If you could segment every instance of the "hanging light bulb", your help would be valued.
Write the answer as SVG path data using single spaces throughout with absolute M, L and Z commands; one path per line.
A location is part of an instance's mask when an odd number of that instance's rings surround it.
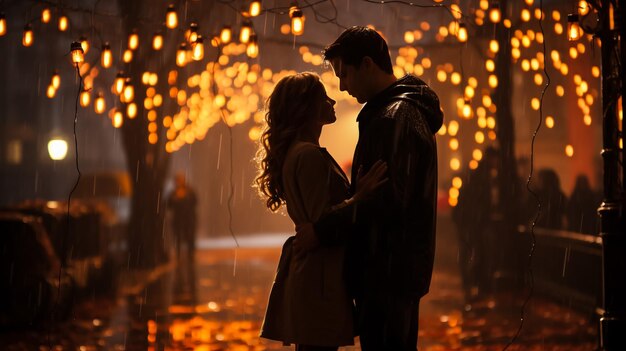
M 251 1 L 249 9 L 249 13 L 251 17 L 255 17 L 259 15 L 261 11 L 261 2 L 259 1 Z
M 186 65 L 187 61 L 187 46 L 185 43 L 181 43 L 177 51 L 176 58 L 176 64 L 180 67 L 182 67 Z
M 4 36 L 5 35 L 7 31 L 7 27 L 6 18 L 4 14 L 5 13 L 0 13 L 0 36 Z
M 568 40 L 570 41 L 574 41 L 578 40 L 581 36 L 582 35 L 581 30 L 579 23 L 579 18 L 578 14 L 568 14 L 567 18 L 568 26 Z
M 465 23 L 460 23 L 459 25 L 458 34 L 457 36 L 460 42 L 467 42 L 468 38 L 468 32 Z
M 177 27 L 178 23 L 178 17 L 177 15 L 175 6 L 171 3 L 168 7 L 166 14 L 166 25 L 169 29 L 173 29 Z
M 161 49 L 163 46 L 163 37 L 161 33 L 159 32 L 158 32 L 154 34 L 153 39 L 153 49 L 156 50 L 161 50 Z
M 42 23 L 49 23 L 51 19 L 51 12 L 49 8 L 45 8 L 42 10 L 41 19 Z
M 123 59 L 123 62 L 128 63 L 129 63 L 132 61 L 133 57 L 133 51 L 129 49 L 128 49 L 124 51 L 122 59 Z
M 230 42 L 231 40 L 232 34 L 231 27 L 229 26 L 225 26 L 221 29 L 220 36 L 220 40 L 222 44 L 226 44 Z
M 192 51 L 192 59 L 196 61 L 201 61 L 204 57 L 204 48 L 203 39 L 201 35 L 198 35 L 195 42 L 192 46 L 193 46 Z
M 578 0 L 578 14 L 582 16 L 583 16 L 587 15 L 590 11 L 590 6 L 588 2 L 584 0 L 580 0 L 579 2 Z
M 51 79 L 51 85 L 54 89 L 58 89 L 61 81 L 60 76 L 57 71 L 55 71 Z
M 127 79 L 124 86 L 122 97 L 123 97 L 122 102 L 129 103 L 133 101 L 134 99 L 134 88 L 130 81 L 130 79 Z
M 97 114 L 102 114 L 106 109 L 106 102 L 102 93 L 99 93 L 97 97 L 94 102 L 94 109 Z
M 198 37 L 198 31 L 199 27 L 197 23 L 193 22 L 192 21 L 189 28 L 186 32 L 186 37 L 187 41 L 191 44 L 195 43 Z
M 73 64 L 77 65 L 83 63 L 84 61 L 84 53 L 83 48 L 81 44 L 81 42 L 72 42 L 71 45 L 71 55 Z
M 290 9 L 291 25 L 291 31 L 293 35 L 302 35 L 304 30 L 304 24 L 305 18 L 301 10 L 294 6 Z
M 134 119 L 136 117 L 137 113 L 137 105 L 134 103 L 129 103 L 127 106 L 127 115 L 130 119 Z
M 88 51 L 90 47 L 89 43 L 86 37 L 85 36 L 81 36 L 79 39 L 79 41 L 81 45 L 83 52 L 83 54 L 87 54 Z
M 123 120 L 123 115 L 121 112 L 121 111 L 116 110 L 113 114 L 112 120 L 112 124 L 114 128 L 120 128 L 123 124 L 124 118 Z
M 58 24 L 58 29 L 63 32 L 67 30 L 68 28 L 68 19 L 65 15 L 61 15 L 63 16 L 59 17 Z
M 80 103 L 82 107 L 86 107 L 89 105 L 90 101 L 90 95 L 89 91 L 85 90 L 83 90 L 80 95 Z
M 33 44 L 34 40 L 34 36 L 33 32 L 32 27 L 30 24 L 26 24 L 24 28 L 22 42 L 23 46 L 28 47 L 29 47 Z
M 497 1 L 495 1 L 491 3 L 489 11 L 489 18 L 491 22 L 495 23 L 499 23 L 501 20 L 501 13 L 499 5 Z
M 47 90 L 46 94 L 48 98 L 52 98 L 54 97 L 56 93 L 56 89 L 51 85 L 49 85 L 47 89 Z
M 462 115 L 465 119 L 469 119 L 471 116 L 471 111 L 472 113 L 470 102 L 467 98 L 466 100 L 465 98 L 464 103 L 462 110 Z
M 114 92 L 118 95 L 120 95 L 123 91 L 126 78 L 124 74 L 125 73 L 121 71 L 117 73 L 114 83 Z
M 251 58 L 255 58 L 258 56 L 259 50 L 257 40 L 257 36 L 256 34 L 252 34 L 248 43 L 246 51 L 247 56 Z
M 137 49 L 139 42 L 139 38 L 135 28 L 132 34 L 130 34 L 128 41 L 128 46 L 130 50 L 134 50 Z
M 108 68 L 111 67 L 113 60 L 111 49 L 109 44 L 105 43 L 102 47 L 101 60 L 101 64 L 104 68 Z
M 250 36 L 252 33 L 252 26 L 250 21 L 244 21 L 241 27 L 239 39 L 241 43 L 247 44 L 249 42 Z

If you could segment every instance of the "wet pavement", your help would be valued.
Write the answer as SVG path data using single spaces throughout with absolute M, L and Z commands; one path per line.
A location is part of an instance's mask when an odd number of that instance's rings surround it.
M 194 265 L 184 259 L 178 264 L 170 263 L 152 271 L 136 272 L 123 272 L 116 277 L 120 283 L 115 298 L 97 293 L 77 304 L 70 320 L 61 323 L 47 324 L 37 330 L 15 329 L 0 332 L 0 350 L 78 350 L 82 351 L 101 350 L 186 350 L 203 351 L 226 350 L 292 350 L 276 342 L 260 339 L 258 334 L 279 254 L 279 247 L 258 248 L 238 248 L 202 249 L 197 252 Z M 520 307 L 525 295 L 500 294 L 478 300 L 470 308 L 464 304 L 460 280 L 455 264 L 443 262 L 439 254 L 430 294 L 421 301 L 419 350 L 435 351 L 446 350 L 503 350 L 519 326 Z M 507 350 L 592 350 L 596 348 L 597 326 L 592 316 L 563 306 L 534 295 L 527 308 L 524 326 L 518 340 Z M 341 350 L 359 350 L 358 344 Z

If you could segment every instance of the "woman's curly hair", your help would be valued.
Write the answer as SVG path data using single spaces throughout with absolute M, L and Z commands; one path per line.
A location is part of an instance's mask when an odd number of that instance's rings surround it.
M 261 137 L 256 159 L 259 171 L 254 184 L 258 188 L 260 196 L 267 199 L 266 204 L 270 210 L 276 212 L 285 201 L 282 173 L 283 165 L 289 148 L 293 142 L 310 119 L 316 112 L 325 90 L 317 74 L 309 72 L 305 72 L 283 77 L 277 84 L 267 102 L 267 111 L 265 117 L 266 127 Z

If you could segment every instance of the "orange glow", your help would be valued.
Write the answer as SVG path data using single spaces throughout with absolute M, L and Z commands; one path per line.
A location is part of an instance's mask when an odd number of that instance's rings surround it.
M 178 24 L 178 18 L 175 7 L 172 3 L 168 7 L 166 14 L 166 24 L 167 28 L 172 29 L 176 28 Z
M 23 36 L 22 38 L 22 42 L 23 46 L 28 47 L 32 46 L 32 45 L 34 41 L 34 36 L 31 25 L 26 25 L 24 28 Z M 5 31 L 6 33 L 6 28 Z

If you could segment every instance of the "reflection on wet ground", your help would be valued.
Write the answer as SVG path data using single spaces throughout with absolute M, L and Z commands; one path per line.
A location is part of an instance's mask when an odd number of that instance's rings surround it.
M 69 321 L 43 327 L 39 330 L 8 330 L 0 333 L 1 350 L 84 350 L 185 350 L 204 351 L 227 350 L 288 350 L 293 349 L 276 342 L 260 339 L 258 335 L 280 248 L 247 248 L 243 249 L 204 249 L 197 252 L 195 265 L 183 260 L 179 265 L 170 264 L 151 272 L 131 273 L 125 272 L 118 277 L 123 287 L 115 298 L 96 296 L 80 303 Z M 519 307 L 524 296 L 500 295 L 495 298 L 481 300 L 473 304 L 470 311 L 465 311 L 458 273 L 450 266 L 440 265 L 436 269 L 430 294 L 422 300 L 420 322 L 420 350 L 502 350 L 519 326 Z M 519 339 L 509 350 L 593 350 L 596 343 L 596 325 L 591 316 L 583 314 L 535 296 L 528 307 L 524 327 Z M 358 345 L 341 350 L 359 350 Z M 152 278 L 151 282 L 142 284 L 146 277 Z

